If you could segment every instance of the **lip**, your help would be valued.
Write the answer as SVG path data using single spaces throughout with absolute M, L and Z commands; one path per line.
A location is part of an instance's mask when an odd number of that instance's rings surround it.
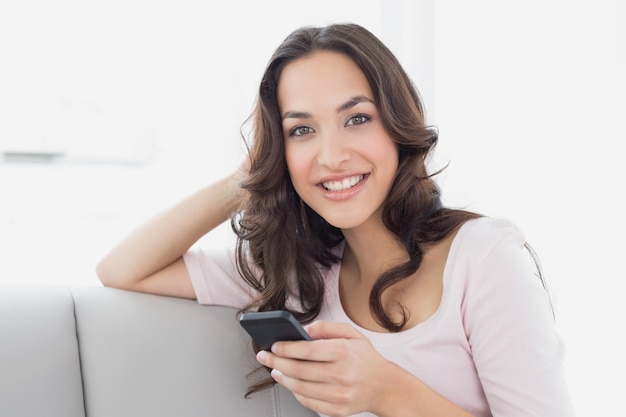
M 326 177 L 317 184 L 318 189 L 320 189 L 325 198 L 335 201 L 342 201 L 347 200 L 353 197 L 362 191 L 366 183 L 369 178 L 369 173 L 364 174 L 356 174 L 337 176 L 330 177 Z M 363 179 L 359 183 L 352 187 L 345 190 L 339 191 L 332 191 L 328 190 L 322 185 L 324 182 L 335 181 L 341 181 L 347 178 L 351 178 L 359 175 L 363 175 Z

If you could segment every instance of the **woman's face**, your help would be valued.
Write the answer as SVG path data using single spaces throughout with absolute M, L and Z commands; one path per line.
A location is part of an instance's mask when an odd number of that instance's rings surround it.
M 348 56 L 334 52 L 323 51 L 298 59 L 286 65 L 280 76 L 277 92 L 285 140 L 286 162 L 293 185 L 300 198 L 331 225 L 343 229 L 355 228 L 371 221 L 380 222 L 382 206 L 389 191 L 397 170 L 398 162 L 398 149 L 384 128 L 369 83 L 360 69 Z

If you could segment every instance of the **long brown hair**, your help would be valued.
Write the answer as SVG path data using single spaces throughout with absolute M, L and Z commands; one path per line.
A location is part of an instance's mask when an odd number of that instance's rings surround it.
M 251 165 L 249 178 L 242 186 L 249 191 L 249 199 L 243 211 L 231 221 L 238 238 L 237 243 L 238 267 L 243 279 L 260 294 L 246 309 L 256 308 L 261 311 L 280 309 L 290 309 L 299 320 L 306 322 L 313 320 L 319 313 L 324 293 L 322 270 L 341 260 L 332 251 L 344 239 L 340 230 L 329 224 L 302 201 L 293 188 L 286 165 L 284 140 L 277 96 L 277 88 L 283 67 L 293 61 L 319 51 L 335 51 L 350 57 L 360 68 L 369 82 L 386 131 L 395 142 L 399 152 L 399 164 L 396 176 L 383 209 L 383 223 L 403 244 L 411 259 L 381 274 L 372 290 L 369 301 L 372 313 L 377 322 L 390 331 L 401 331 L 409 319 L 407 309 L 400 305 L 401 321 L 394 321 L 383 307 L 382 296 L 385 290 L 413 274 L 422 262 L 423 245 L 441 240 L 467 219 L 478 217 L 474 213 L 442 207 L 439 189 L 427 169 L 427 158 L 438 141 L 438 132 L 425 124 L 423 108 L 418 92 L 392 52 L 369 31 L 355 24 L 337 24 L 324 27 L 306 27 L 297 30 L 287 37 L 274 53 L 262 78 L 255 109 L 251 117 L 253 141 L 249 147 Z M 299 308 L 290 308 L 286 304 L 289 297 L 299 301 Z

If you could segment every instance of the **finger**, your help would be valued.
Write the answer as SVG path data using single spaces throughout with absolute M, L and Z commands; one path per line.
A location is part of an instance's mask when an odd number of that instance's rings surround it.
M 302 361 L 323 362 L 331 362 L 337 360 L 340 356 L 349 347 L 345 346 L 351 339 L 324 339 L 320 340 L 291 342 L 277 342 L 272 345 L 271 352 L 276 355 L 283 358 L 288 358 Z
M 336 366 L 331 362 L 318 362 L 286 358 L 275 355 L 269 352 L 259 352 L 257 358 L 261 364 L 293 379 L 293 380 L 304 381 L 315 383 L 336 384 L 341 383 L 341 379 L 345 376 L 343 372 L 338 372 Z
M 320 365 L 324 365 L 324 362 L 317 362 L 302 360 L 279 356 L 267 351 L 260 351 L 257 355 L 257 360 L 263 365 L 267 367 L 281 372 L 296 378 L 304 380 L 320 380 Z
M 311 400 L 315 400 L 337 404 L 350 403 L 353 399 L 350 389 L 332 384 L 296 378 L 275 369 L 271 371 L 271 376 L 279 383 L 284 386 L 296 395 Z
M 276 356 L 270 352 L 264 350 L 261 350 L 257 353 L 256 357 L 257 361 L 262 365 L 272 369 L 276 366 L 274 366 Z
M 344 338 L 348 339 L 357 338 L 365 338 L 359 331 L 349 324 L 322 320 L 318 320 L 306 326 L 305 328 L 313 340 L 324 339 L 329 339 Z
M 281 356 L 272 353 L 267 351 L 259 351 L 256 356 L 258 362 L 268 368 L 275 369 L 301 379 L 308 379 L 315 374 L 313 371 L 314 366 L 318 366 L 325 363 L 323 362 L 316 362 Z
M 271 348 L 272 353 L 281 357 L 289 358 L 308 361 L 325 362 L 331 362 L 350 354 L 356 347 L 353 342 L 358 341 L 370 344 L 369 340 L 350 324 L 327 321 L 317 321 L 306 327 L 314 341 L 301 341 L 275 342 Z

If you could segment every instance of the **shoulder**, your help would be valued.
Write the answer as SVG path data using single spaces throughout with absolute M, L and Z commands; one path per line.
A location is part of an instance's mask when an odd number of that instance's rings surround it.
M 469 220 L 462 225 L 459 232 L 459 235 L 464 235 L 472 239 L 485 239 L 489 241 L 498 240 L 507 235 L 514 235 L 518 237 L 522 240 L 524 239 L 523 233 L 517 225 L 511 221 L 505 218 L 481 217 Z
M 510 248 L 517 248 L 521 249 L 524 244 L 526 239 L 524 234 L 521 229 L 510 220 L 503 218 L 481 217 L 467 221 L 462 225 L 454 239 L 452 250 L 456 256 L 470 257 L 476 260 L 486 258 L 497 246 L 506 246 Z
M 525 312 L 518 317 L 531 314 L 526 310 L 531 307 L 546 313 L 551 313 L 548 295 L 543 286 L 542 280 L 538 278 L 536 265 L 525 247 L 525 236 L 513 222 L 505 219 L 480 218 L 466 223 L 457 235 L 457 240 L 450 253 L 448 268 L 462 298 L 462 307 L 467 319 L 479 317 L 485 312 L 496 315 L 515 312 Z
M 530 281 L 540 283 L 539 279 L 528 279 L 529 276 L 535 277 L 536 269 L 525 247 L 526 237 L 520 228 L 509 219 L 483 217 L 468 221 L 459 230 L 453 241 L 446 266 L 459 284 L 467 291 L 478 286 L 482 288 L 495 287 L 499 288 L 503 285 L 508 285 L 516 280 L 522 283 Z

